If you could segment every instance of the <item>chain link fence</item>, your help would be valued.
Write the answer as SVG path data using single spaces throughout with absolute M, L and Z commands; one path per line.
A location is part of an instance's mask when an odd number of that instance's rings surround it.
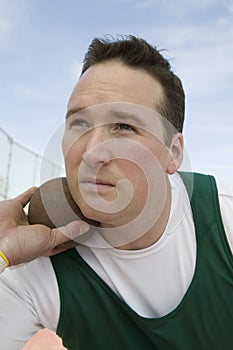
M 64 169 L 60 166 L 46 159 L 38 154 L 18 143 L 0 127 L 0 200 L 14 197 L 28 188 L 32 186 L 36 186 L 40 185 L 40 177 L 41 165 L 46 166 L 47 176 L 49 178 L 64 176 Z

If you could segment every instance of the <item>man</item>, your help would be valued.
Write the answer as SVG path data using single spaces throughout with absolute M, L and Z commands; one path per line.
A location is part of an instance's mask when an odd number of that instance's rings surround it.
M 0 332 L 3 349 L 19 349 L 38 330 L 44 327 L 57 331 L 67 349 L 180 349 L 230 349 L 233 341 L 232 325 L 233 317 L 232 301 L 233 297 L 233 228 L 231 222 L 233 207 L 233 194 L 218 186 L 218 191 L 213 177 L 196 174 L 177 172 L 182 162 L 183 148 L 184 93 L 180 79 L 172 72 L 169 64 L 158 51 L 143 40 L 131 36 L 117 40 L 94 39 L 85 57 L 82 74 L 69 100 L 63 144 L 67 179 L 71 194 L 84 215 L 98 223 L 97 227 L 93 227 L 84 244 L 63 252 L 75 243 L 70 239 L 87 230 L 83 223 L 73 222 L 60 229 L 51 230 L 41 225 L 29 226 L 21 209 L 30 198 L 33 189 L 12 201 L 2 203 L 0 248 L 2 253 L 3 266 L 9 260 L 11 265 L 33 260 L 29 263 L 13 268 L 6 268 L 1 277 L 1 323 Z M 60 253 L 50 257 L 35 257 Z

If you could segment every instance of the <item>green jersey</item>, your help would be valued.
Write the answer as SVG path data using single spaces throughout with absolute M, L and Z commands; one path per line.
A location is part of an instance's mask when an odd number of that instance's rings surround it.
M 59 286 L 61 308 L 57 334 L 62 337 L 64 345 L 70 350 L 192 350 L 225 350 L 233 348 L 233 260 L 222 222 L 219 205 L 216 185 L 213 177 L 199 174 L 181 173 L 185 184 L 190 195 L 191 205 L 194 220 L 197 246 L 196 267 L 192 281 L 184 297 L 177 307 L 166 315 L 159 318 L 146 318 L 139 315 L 126 304 L 95 272 L 81 257 L 74 248 L 51 258 Z

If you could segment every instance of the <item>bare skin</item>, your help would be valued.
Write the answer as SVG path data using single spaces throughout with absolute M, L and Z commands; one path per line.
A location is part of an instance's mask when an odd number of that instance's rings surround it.
M 102 228 L 120 228 L 130 223 L 136 222 L 134 226 L 129 226 L 129 231 L 140 228 L 142 234 L 139 238 L 129 244 L 116 244 L 122 249 L 141 249 L 149 246 L 157 241 L 164 231 L 170 213 L 171 195 L 170 187 L 167 175 L 175 173 L 182 161 L 183 147 L 183 136 L 179 133 L 175 134 L 169 148 L 163 143 L 163 132 L 161 123 L 145 116 L 147 109 L 156 111 L 156 107 L 161 101 L 163 97 L 163 90 L 159 82 L 142 70 L 126 67 L 122 63 L 114 61 L 108 61 L 89 68 L 80 79 L 71 96 L 68 107 L 66 126 L 63 141 L 63 151 L 65 160 L 67 180 L 72 196 L 85 216 L 100 222 Z M 142 210 L 148 198 L 148 184 L 143 169 L 134 164 L 146 158 L 149 152 L 153 155 L 157 165 L 153 168 L 152 162 L 148 162 L 147 167 L 153 169 L 151 180 L 158 188 L 152 205 L 147 211 L 147 217 L 157 217 L 156 222 L 150 229 L 145 232 L 145 221 L 135 221 Z M 110 205 L 121 193 L 123 199 L 126 190 L 117 185 L 123 179 L 131 183 L 134 189 L 134 195 L 130 203 L 122 210 L 111 213 L 107 210 L 101 210 L 101 201 L 97 193 Z M 140 106 L 136 124 L 143 124 L 143 127 L 132 125 L 133 121 L 118 121 L 118 116 L 112 121 L 109 111 L 104 110 L 112 103 L 112 110 L 119 104 L 125 103 L 128 110 L 132 109 L 132 120 L 136 112 L 134 106 Z M 119 157 L 119 147 L 127 149 L 123 158 Z M 130 155 L 138 154 L 138 159 L 130 160 Z M 156 123 L 152 135 L 148 132 Z M 105 239 L 110 235 L 106 230 Z M 112 245 L 116 245 L 113 237 Z M 89 204 L 93 203 L 95 208 Z
M 124 66 L 119 62 L 107 62 L 89 68 L 79 80 L 69 101 L 66 126 L 63 142 L 63 150 L 65 159 L 67 179 L 71 194 L 85 216 L 101 223 L 102 228 L 117 229 L 133 221 L 139 214 L 146 202 L 148 190 L 148 185 L 142 170 L 136 165 L 126 159 L 113 158 L 116 147 L 105 147 L 105 141 L 110 141 L 112 146 L 117 141 L 125 141 L 130 152 L 134 149 L 129 147 L 136 144 L 139 148 L 134 153 L 140 155 L 141 149 L 147 149 L 155 158 L 158 164 L 157 181 L 158 197 L 148 211 L 148 218 L 159 212 L 156 222 L 148 231 L 143 231 L 145 222 L 137 223 L 136 227 L 144 233 L 138 238 L 132 239 L 130 243 L 118 244 L 119 249 L 141 249 L 149 246 L 158 240 L 162 235 L 170 213 L 171 193 L 167 175 L 175 173 L 182 161 L 183 145 L 183 136 L 179 133 L 175 134 L 170 146 L 166 147 L 162 141 L 161 127 L 157 125 L 156 129 L 160 133 L 158 137 L 151 136 L 144 127 L 133 129 L 123 122 L 115 124 L 106 120 L 99 124 L 91 120 L 87 121 L 93 124 L 79 141 L 75 142 L 76 132 L 80 130 L 80 124 L 73 127 L 70 122 L 78 112 L 90 107 L 108 103 L 124 103 L 135 104 L 155 111 L 163 96 L 162 86 L 146 72 Z M 78 244 L 71 239 L 88 231 L 89 226 L 83 226 L 84 222 L 73 222 L 64 227 L 52 229 L 42 225 L 29 225 L 23 209 L 30 199 L 35 189 L 32 188 L 14 199 L 0 202 L 0 248 L 9 260 L 11 265 L 15 265 L 32 260 L 40 256 L 50 256 L 66 250 Z M 80 196 L 80 188 L 88 199 L 95 198 L 98 206 L 99 197 L 95 197 L 97 192 L 111 206 L 119 193 L 124 200 L 125 189 L 118 184 L 125 179 L 131 183 L 136 190 L 131 201 L 125 209 L 111 214 L 91 208 Z M 81 164 L 83 165 L 84 174 L 90 174 L 80 182 L 77 176 Z M 100 168 L 98 183 L 92 181 L 92 176 L 96 174 L 96 168 Z
M 78 236 L 80 232 L 83 233 L 89 229 L 88 225 L 80 221 L 73 222 L 64 227 L 53 229 L 51 229 L 43 225 L 29 225 L 26 214 L 23 209 L 30 199 L 36 188 L 32 188 L 13 199 L 0 202 L 0 248 L 7 257 L 11 266 L 32 260 L 40 256 L 50 256 L 59 253 L 77 245 L 77 243 L 71 239 Z

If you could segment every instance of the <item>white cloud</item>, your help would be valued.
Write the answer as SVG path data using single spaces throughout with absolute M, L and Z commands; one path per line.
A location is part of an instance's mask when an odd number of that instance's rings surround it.
M 233 64 L 232 60 L 233 52 L 233 46 L 223 45 L 220 44 L 218 47 L 203 47 L 185 51 L 181 54 L 183 63 L 180 66 L 180 72 L 187 85 L 186 87 L 189 93 L 198 94 L 208 94 L 224 90 L 232 86 L 232 79 L 228 78 L 233 76 Z
M 136 2 L 135 1 L 134 8 L 139 10 L 144 9 L 145 9 L 151 6 L 156 5 L 156 3 L 159 1 L 155 0 L 146 0 L 142 1 Z
M 232 0 L 224 0 L 223 3 L 225 5 L 226 9 L 228 9 L 229 12 L 233 13 L 233 5 Z
M 151 8 L 153 6 L 158 6 L 158 10 L 164 10 L 168 13 L 172 13 L 175 16 L 179 16 L 183 15 L 188 12 L 192 12 L 194 9 L 197 10 L 203 10 L 209 8 L 207 7 L 212 7 L 219 3 L 219 0 L 204 0 L 200 1 L 192 0 L 175 0 L 177 1 L 171 0 L 146 0 L 142 1 L 135 1 L 134 6 L 138 10 Z
M 25 0 L 15 1 L 0 0 L 0 51 L 9 48 L 14 48 L 13 45 L 14 39 L 11 37 L 20 26 L 21 21 L 25 21 L 25 19 L 32 5 Z
M 223 18 L 221 16 L 211 23 L 207 23 L 195 24 L 191 21 L 180 24 L 176 22 L 170 23 L 165 22 L 156 27 L 150 28 L 143 32 L 150 42 L 155 44 L 160 49 L 169 49 L 162 52 L 169 60 L 174 70 L 183 80 L 189 93 L 193 93 L 197 94 L 221 91 L 232 86 L 233 68 L 233 43 L 232 39 L 233 35 L 233 25 L 229 18 Z M 159 42 L 155 41 L 159 38 Z
M 11 4 L 9 7 L 10 2 L 9 2 L 2 0 L 0 2 L 0 30 L 1 36 L 7 32 L 14 28 L 15 23 L 14 18 L 8 18 L 10 17 L 11 9 L 10 11 Z
M 13 28 L 13 23 L 10 21 L 4 18 L 0 17 L 0 33 L 2 34 L 10 30 L 11 30 L 12 26 Z
M 15 92 L 21 96 L 21 98 L 29 99 L 32 100 L 39 101 L 43 100 L 44 93 L 41 89 L 41 91 L 37 90 L 33 87 L 32 86 L 28 86 L 18 85 L 19 86 L 15 87 Z

